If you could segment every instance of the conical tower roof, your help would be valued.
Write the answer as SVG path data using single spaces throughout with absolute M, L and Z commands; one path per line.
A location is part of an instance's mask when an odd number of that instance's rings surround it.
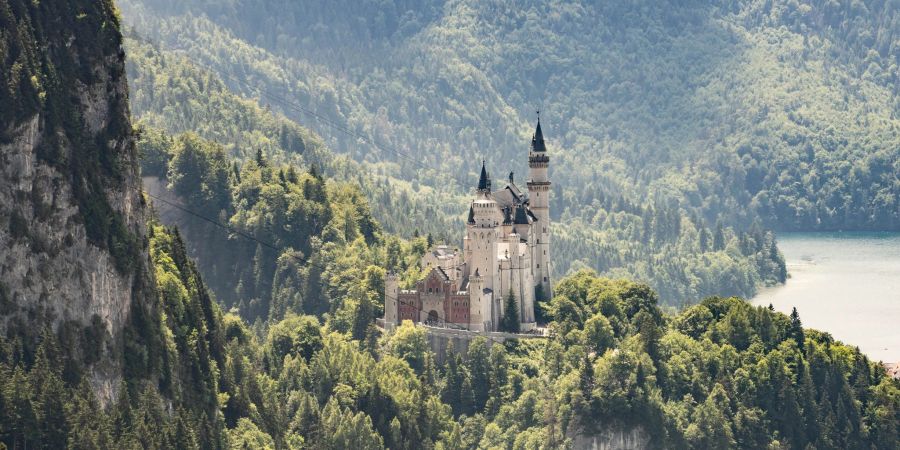
M 482 167 L 478 187 L 478 191 L 491 191 L 491 182 L 486 170 L 485 162 L 483 159 L 483 163 Z
M 546 148 L 543 135 L 541 129 L 540 118 L 538 118 L 536 129 L 532 141 L 532 152 L 546 152 Z

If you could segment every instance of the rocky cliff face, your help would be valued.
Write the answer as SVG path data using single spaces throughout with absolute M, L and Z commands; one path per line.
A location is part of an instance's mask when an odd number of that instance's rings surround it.
M 652 448 L 650 439 L 644 431 L 640 428 L 624 429 L 613 426 L 606 430 L 601 432 L 589 433 L 579 433 L 569 436 L 572 440 L 572 448 L 580 450 L 643 450 Z
M 111 2 L 94 0 L 41 2 L 27 0 L 0 0 L 0 114 L 0 332 L 21 338 L 26 346 L 46 328 L 73 341 L 71 348 L 88 365 L 92 382 L 101 399 L 112 398 L 122 373 L 123 331 L 134 307 L 152 303 L 144 234 L 144 207 L 140 189 L 139 167 L 127 105 L 127 87 L 117 18 Z

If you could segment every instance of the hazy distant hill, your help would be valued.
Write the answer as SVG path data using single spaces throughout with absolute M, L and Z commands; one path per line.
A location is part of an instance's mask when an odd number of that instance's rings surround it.
M 670 301 L 692 300 L 715 293 L 753 295 L 757 283 L 779 281 L 778 255 L 769 251 L 761 229 L 897 229 L 900 225 L 900 138 L 897 67 L 898 55 L 896 2 L 730 4 L 631 2 L 628 6 L 531 2 L 297 2 L 252 0 L 227 2 L 126 0 L 121 3 L 125 22 L 133 25 L 139 36 L 217 75 L 228 88 L 313 129 L 330 148 L 397 180 L 412 183 L 412 198 L 422 197 L 419 187 L 436 186 L 438 222 L 424 220 L 429 211 L 417 209 L 411 223 L 373 210 L 387 230 L 409 236 L 415 229 L 456 240 L 452 228 L 430 225 L 457 221 L 465 197 L 450 195 L 469 191 L 482 156 L 499 179 L 510 169 L 522 173 L 535 110 L 540 106 L 550 142 L 558 250 L 567 256 L 553 268 L 558 275 L 586 265 L 606 273 L 647 280 Z M 178 129 L 182 118 L 171 111 L 209 101 L 204 95 L 170 105 L 156 96 L 154 87 L 137 82 L 135 113 L 166 118 Z M 720 220 L 732 244 L 709 249 L 701 243 L 710 238 Z M 258 142 L 253 122 L 241 121 L 241 141 Z M 193 83 L 195 94 L 218 84 Z M 756 237 L 754 246 L 739 235 L 743 230 Z M 217 121 L 202 119 L 204 129 L 218 126 Z M 225 105 L 209 103 L 212 111 Z
M 363 163 L 335 155 L 315 134 L 221 83 L 235 72 L 281 74 L 284 85 L 299 92 L 304 66 L 319 72 L 308 85 L 310 94 L 351 93 L 362 106 L 378 86 L 345 84 L 329 92 L 331 69 L 281 57 L 232 36 L 208 19 L 187 18 L 142 24 L 166 45 L 156 48 L 141 37 L 123 41 L 113 0 L 0 0 L 0 448 L 355 449 L 595 448 L 623 444 L 638 448 L 896 449 L 900 434 L 900 384 L 853 346 L 804 326 L 796 309 L 790 316 L 734 298 L 710 297 L 676 314 L 661 309 L 657 292 L 641 282 L 603 278 L 586 269 L 560 279 L 543 312 L 551 333 L 543 338 L 497 341 L 495 336 L 471 336 L 464 348 L 447 345 L 438 359 L 433 335 L 407 321 L 384 334 L 377 327 L 385 270 L 400 271 L 405 282 L 420 278 L 418 262 L 427 249 L 427 237 L 404 240 L 384 232 L 374 216 L 379 211 L 398 229 L 406 222 L 437 227 L 465 200 L 444 181 L 466 171 L 440 159 L 446 174 L 385 162 L 359 136 L 345 143 Z M 554 176 L 569 187 L 559 193 L 575 213 L 554 230 L 555 250 L 574 266 L 589 263 L 614 275 L 631 274 L 653 281 L 669 301 L 710 292 L 751 291 L 757 282 L 785 276 L 772 233 L 752 222 L 745 231 L 715 224 L 663 199 L 641 198 L 651 178 L 609 166 L 603 176 L 623 184 L 600 195 L 574 197 L 579 175 L 570 160 Z M 413 46 L 440 16 L 424 15 L 418 27 L 400 27 L 353 57 L 379 60 L 378 46 Z M 177 196 L 180 209 L 205 218 L 206 229 L 163 227 L 155 213 L 167 195 Z M 283 9 L 235 10 L 231 14 L 283 17 L 314 12 L 279 3 Z M 362 16 L 385 11 L 382 20 L 395 16 L 388 4 L 339 5 Z M 350 16 L 346 27 L 316 27 L 319 33 L 367 32 Z M 216 251 L 197 265 L 189 256 L 191 241 Z M 211 295 L 208 285 L 231 284 L 230 298 Z M 479 150 L 465 145 L 442 154 L 473 155 Z M 355 111 L 350 102 L 333 104 L 335 114 Z M 675 163 L 648 159 L 646 167 L 665 168 Z M 463 3 L 427 11 L 452 14 Z M 168 194 L 152 175 L 167 177 Z M 135 131 L 128 104 L 141 119 Z M 867 176 L 893 176 L 890 168 Z M 141 188 L 140 170 L 151 182 Z
M 391 153 L 376 152 L 334 129 L 310 123 L 335 149 L 369 160 L 392 159 L 404 166 L 403 176 L 459 184 L 454 178 L 435 174 L 471 175 L 483 155 L 499 174 L 514 160 L 518 170 L 537 107 L 543 110 L 558 182 L 557 198 L 565 205 L 554 212 L 564 217 L 594 215 L 582 206 L 596 197 L 623 194 L 638 201 L 676 201 L 697 211 L 712 222 L 717 216 L 744 226 L 759 216 L 767 226 L 783 229 L 897 229 L 900 225 L 900 112 L 898 66 L 900 55 L 900 8 L 896 1 L 656 2 L 542 2 L 520 1 L 394 2 L 301 2 L 252 0 L 224 2 L 128 0 L 123 3 L 125 19 L 143 32 L 215 68 L 310 108 L 389 147 L 424 155 L 421 167 Z M 248 86 L 230 82 L 236 90 Z M 308 120 L 292 110 L 285 113 Z

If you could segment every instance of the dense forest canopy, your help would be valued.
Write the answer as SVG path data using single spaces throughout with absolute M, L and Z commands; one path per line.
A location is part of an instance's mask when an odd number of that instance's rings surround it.
M 176 49 L 229 78 L 231 88 L 251 94 L 264 90 L 294 101 L 388 147 L 423 155 L 422 168 L 388 152 L 375 152 L 352 138 L 283 107 L 287 116 L 308 121 L 334 149 L 368 161 L 392 160 L 401 164 L 401 177 L 426 182 L 455 183 L 446 173 L 474 175 L 475 162 L 486 156 L 491 165 L 523 171 L 522 156 L 535 109 L 543 109 L 556 173 L 566 179 L 557 186 L 557 217 L 576 216 L 594 198 L 621 194 L 634 202 L 674 202 L 713 223 L 719 218 L 742 227 L 758 218 L 769 229 L 897 229 L 900 225 L 899 161 L 900 9 L 895 0 L 687 2 L 578 2 L 486 1 L 424 2 L 371 1 L 350 8 L 345 2 L 236 0 L 228 2 L 125 0 L 124 19 L 164 47 Z
M 465 164 L 480 158 L 476 151 L 495 161 L 494 172 L 524 164 L 527 136 L 512 135 L 504 145 L 472 135 L 460 144 L 448 145 L 459 138 L 456 134 L 415 140 L 419 164 L 391 151 L 412 151 L 394 141 L 417 122 L 390 125 L 390 133 L 374 134 L 331 113 L 358 106 L 363 90 L 349 81 L 352 65 L 348 62 L 340 77 L 329 73 L 322 64 L 330 58 L 303 59 L 293 47 L 280 52 L 255 45 L 210 19 L 216 15 L 167 16 L 125 1 L 125 21 L 135 21 L 135 32 L 127 42 L 134 113 L 145 123 L 174 135 L 189 130 L 222 144 L 229 154 L 247 161 L 261 148 L 273 160 L 321 166 L 323 173 L 362 185 L 373 213 L 388 232 L 405 236 L 432 234 L 436 240 L 459 245 L 459 228 L 477 164 Z M 708 148 L 686 159 L 694 166 L 705 165 L 704 176 L 721 177 L 715 182 L 696 177 L 684 168 L 656 180 L 649 174 L 667 165 L 653 155 L 634 155 L 634 161 L 610 162 L 612 151 L 603 151 L 592 165 L 583 160 L 572 166 L 572 155 L 593 154 L 579 143 L 565 144 L 558 138 L 551 142 L 552 171 L 558 189 L 554 197 L 554 243 L 565 258 L 557 258 L 552 270 L 558 276 L 585 266 L 606 274 L 648 281 L 672 305 L 687 304 L 712 294 L 752 296 L 759 285 L 784 281 L 784 265 L 766 225 L 773 225 L 745 203 L 737 202 L 726 195 L 748 177 L 746 170 L 728 166 L 732 156 L 725 157 Z M 306 108 L 352 129 L 353 135 L 339 132 L 298 108 Z M 335 109 L 325 109 L 315 98 L 353 92 Z M 484 124 L 479 133 L 494 133 L 489 140 L 504 136 L 494 121 L 473 119 L 472 123 Z M 341 157 L 328 151 L 316 134 L 296 125 L 295 121 L 316 128 Z M 400 37 L 391 33 L 392 38 L 360 38 L 389 49 Z M 860 171 L 890 181 L 896 170 L 884 168 Z M 656 189 L 666 183 L 692 191 L 691 195 L 673 194 L 675 189 Z M 804 184 L 779 175 L 792 189 L 805 190 Z M 550 130 L 572 135 L 550 116 Z M 890 214 L 897 208 L 881 205 L 871 214 Z M 690 205 L 699 203 L 716 205 L 717 214 Z M 893 183 L 881 198 L 894 203 Z M 794 163 L 780 162 L 777 167 L 794 172 Z M 438 127 L 429 122 L 429 129 L 415 136 L 427 136 Z M 438 143 L 443 147 L 433 152 L 419 149 Z M 612 116 L 594 122 L 604 125 L 617 121 Z M 579 174 L 585 170 L 592 172 L 584 185 Z M 314 81 L 295 78 L 314 71 Z M 435 90 L 430 100 L 450 98 Z M 485 114 L 486 108 L 471 108 L 470 114 Z M 181 13 L 192 8 L 189 2 L 175 9 Z M 696 141 L 681 136 L 671 142 L 684 143 Z M 801 168 L 804 178 L 819 173 Z M 866 157 L 870 160 L 890 165 L 890 160 Z M 871 191 L 853 188 L 855 197 Z M 326 21 L 313 15 L 298 20 Z M 888 146 L 879 151 L 894 152 L 896 147 Z M 376 123 L 388 124 L 386 115 Z M 759 130 L 754 136 L 770 135 Z M 842 184 L 853 177 L 840 177 Z M 390 105 L 386 97 L 379 105 Z M 358 76 L 370 76 L 368 69 Z
M 67 207 L 82 209 L 80 219 L 108 224 L 101 236 L 86 237 L 117 261 L 113 270 L 139 272 L 132 287 L 144 295 L 130 310 L 118 345 L 100 321 L 87 327 L 34 315 L 29 323 L 0 335 L 0 448 L 133 448 L 390 449 L 565 448 L 599 433 L 631 432 L 652 448 L 893 449 L 900 440 L 900 383 L 853 347 L 834 340 L 828 333 L 804 328 L 798 311 L 788 316 L 732 297 L 711 296 L 677 313 L 667 311 L 668 300 L 646 284 L 579 269 L 558 281 L 553 298 L 539 306 L 550 331 L 546 338 L 500 342 L 490 336 L 473 339 L 466 351 L 449 349 L 442 361 L 431 351 L 425 329 L 406 322 L 390 333 L 377 328 L 384 269 L 400 272 L 407 284 L 419 275 L 418 259 L 435 237 L 424 233 L 408 239 L 389 234 L 373 213 L 392 204 L 375 204 L 364 192 L 401 200 L 398 206 L 422 205 L 435 190 L 397 181 L 405 165 L 380 161 L 378 178 L 353 180 L 356 163 L 330 153 L 313 133 L 223 88 L 221 81 L 183 59 L 172 59 L 135 39 L 136 99 L 144 121 L 133 128 L 123 97 L 114 100 L 101 141 L 77 149 L 84 162 L 41 154 L 56 171 L 71 168 L 63 182 L 88 186 Z M 90 112 L 63 94 L 92 73 L 75 71 L 76 65 L 54 68 L 53 61 L 87 61 L 97 68 L 122 66 L 121 41 L 113 3 L 79 0 L 65 2 L 0 0 L 0 96 L 14 107 L 0 111 L 1 136 L 39 110 L 63 137 L 78 138 Z M 618 268 L 645 261 L 644 270 L 689 275 L 686 262 L 714 269 L 700 283 L 734 276 L 726 285 L 758 282 L 762 276 L 784 279 L 784 268 L 772 233 L 759 222 L 740 228 L 660 199 L 646 200 L 639 189 L 596 197 L 597 212 L 580 216 L 607 231 L 602 258 L 621 258 Z M 136 136 L 147 180 L 163 179 L 181 207 L 206 220 L 180 229 L 164 225 L 151 207 L 137 231 L 121 230 L 98 193 L 140 169 L 100 144 Z M 363 26 L 352 39 L 372 39 L 371 50 L 386 51 L 424 33 L 454 8 L 479 8 L 460 1 L 443 6 L 412 3 L 399 9 L 423 8 L 420 14 L 372 15 L 378 34 Z M 88 373 L 120 353 L 122 384 L 114 401 L 104 406 Z M 258 4 L 209 2 L 201 5 L 230 17 Z M 37 242 L 4 214 L 2 233 Z M 21 299 L 0 282 L 0 314 Z M 368 3 L 356 13 L 391 12 L 392 3 Z M 50 46 L 70 31 L 78 37 L 65 45 Z M 45 292 L 41 302 L 61 302 L 57 293 Z M 284 2 L 284 18 L 299 10 Z M 649 7 L 636 19 L 661 13 Z M 195 5 L 172 3 L 175 12 Z
M 81 374 L 80 346 L 98 345 L 89 337 L 46 331 L 38 350 L 24 351 L 19 340 L 0 338 L 0 442 L 14 447 L 199 448 L 382 449 L 567 448 L 581 436 L 634 429 L 653 448 L 801 448 L 895 449 L 900 429 L 900 384 L 858 351 L 820 332 L 803 328 L 799 314 L 786 315 L 733 298 L 713 297 L 672 317 L 659 310 L 656 294 L 645 285 L 601 278 L 584 270 L 562 280 L 548 311 L 552 338 L 500 343 L 477 338 L 463 354 L 451 349 L 442 364 L 429 349 L 424 330 L 406 322 L 393 333 L 382 336 L 371 321 L 371 308 L 357 307 L 351 312 L 347 329 L 344 318 L 289 314 L 256 333 L 234 314 L 224 314 L 209 299 L 176 231 L 150 223 L 150 248 L 161 302 L 160 319 L 145 332 L 163 338 L 142 355 L 157 383 L 125 386 L 117 406 L 101 410 Z
M 249 321 L 283 318 L 285 314 L 340 314 L 363 297 L 379 311 L 383 302 L 383 280 L 385 269 L 402 274 L 407 283 L 421 274 L 417 261 L 427 248 L 428 238 L 423 236 L 407 242 L 385 233 L 373 217 L 367 200 L 357 185 L 346 182 L 327 181 L 314 165 L 304 170 L 270 161 L 260 150 L 253 159 L 243 163 L 227 156 L 223 147 L 189 132 L 173 137 L 157 129 L 144 127 L 137 143 L 144 156 L 144 175 L 164 176 L 181 210 L 192 212 L 178 222 L 207 281 L 222 305 L 238 312 Z M 369 290 L 363 293 L 354 287 L 355 280 L 364 280 Z M 156 202 L 159 207 L 166 207 L 168 203 Z

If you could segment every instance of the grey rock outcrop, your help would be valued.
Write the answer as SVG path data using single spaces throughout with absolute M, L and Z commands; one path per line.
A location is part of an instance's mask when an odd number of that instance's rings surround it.
M 102 402 L 114 399 L 122 377 L 123 328 L 127 326 L 134 302 L 149 302 L 154 293 L 150 290 L 145 239 L 145 209 L 140 189 L 138 157 L 130 127 L 123 53 L 114 49 L 109 54 L 92 57 L 77 54 L 77 46 L 72 46 L 70 57 L 83 63 L 78 78 L 61 80 L 62 90 L 48 93 L 63 100 L 47 102 L 35 110 L 0 125 L 0 241 L 0 334 L 34 339 L 46 328 L 58 333 L 63 326 L 76 331 L 91 328 L 103 335 L 102 344 L 92 348 L 80 347 L 83 359 L 90 361 L 87 370 L 91 383 Z M 99 218 L 112 232 L 91 230 L 86 217 Z M 96 235 L 111 236 L 115 232 L 117 238 L 98 239 Z M 64 112 L 52 107 L 63 103 Z M 51 49 L 57 42 L 42 43 Z M 85 211 L 101 204 L 92 214 Z

